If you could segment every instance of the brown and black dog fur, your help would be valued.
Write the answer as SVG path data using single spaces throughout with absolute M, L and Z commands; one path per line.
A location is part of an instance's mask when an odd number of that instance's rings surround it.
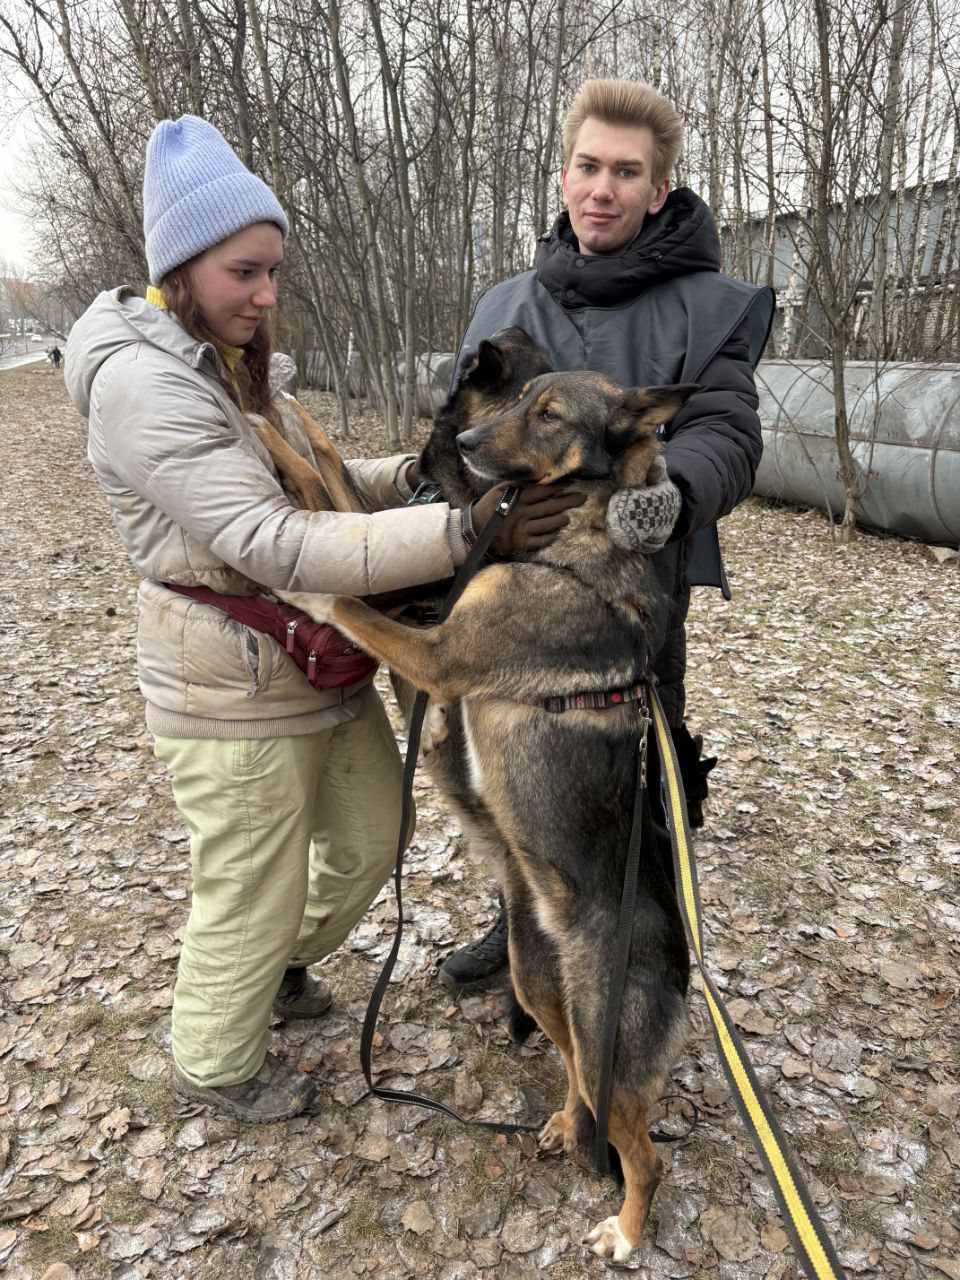
M 484 495 L 491 485 L 468 468 L 457 445 L 457 436 L 498 416 L 518 402 L 525 387 L 534 378 L 553 369 L 545 354 L 523 329 L 509 328 L 480 343 L 477 353 L 467 359 L 451 395 L 436 413 L 430 436 L 419 457 L 418 468 L 422 480 L 438 487 L 451 507 L 462 508 Z M 456 701 L 442 708 L 442 718 L 432 713 L 423 738 L 424 762 L 450 807 L 456 812 L 469 843 L 471 855 L 499 868 L 505 851 L 499 830 L 469 784 L 460 704 Z M 272 458 L 285 487 L 306 510 L 364 511 L 358 495 L 333 441 L 296 400 L 288 396 L 310 442 L 316 461 L 316 470 L 292 448 L 274 426 L 259 415 L 248 415 Z M 410 625 L 418 625 L 418 619 L 438 611 L 450 583 L 438 582 L 368 597 L 367 604 Z M 416 693 L 416 687 L 394 671 L 389 674 L 401 711 L 409 725 Z
M 444 624 L 426 630 L 405 626 L 348 597 L 285 593 L 284 599 L 337 628 L 443 706 L 461 708 L 469 791 L 476 811 L 491 828 L 508 913 L 511 974 L 518 998 L 556 1045 L 567 1067 L 568 1097 L 540 1134 L 544 1149 L 573 1148 L 584 1109 L 595 1113 L 605 1008 L 632 815 L 641 724 L 635 704 L 551 714 L 538 703 L 548 696 L 627 687 L 638 681 L 650 587 L 644 558 L 616 547 L 606 532 L 606 506 L 618 488 L 645 484 L 657 449 L 655 426 L 673 416 L 693 387 L 625 390 L 601 375 L 580 372 L 534 376 L 518 402 L 459 434 L 458 444 L 469 472 L 484 489 L 497 482 L 541 483 L 571 478 L 588 495 L 551 546 L 516 560 L 481 568 Z M 689 956 L 675 897 L 656 845 L 647 804 L 634 932 L 615 1054 L 608 1134 L 624 1168 L 625 1198 L 620 1214 L 597 1224 L 586 1240 L 595 1253 L 622 1262 L 639 1242 L 662 1167 L 648 1135 L 647 1116 L 684 1044 Z
M 326 432 L 292 396 L 286 395 L 285 399 L 297 416 L 310 443 L 316 464 L 315 468 L 289 445 L 275 425 L 262 416 L 250 412 L 247 416 L 270 454 L 285 487 L 295 498 L 302 509 L 313 511 L 363 512 L 365 508 L 339 452 Z
M 437 487 L 451 507 L 461 509 L 484 495 L 492 483 L 467 466 L 456 440 L 460 435 L 496 418 L 518 403 L 526 387 L 536 377 L 553 370 L 547 356 L 522 328 L 509 328 L 480 343 L 477 352 L 466 360 L 452 393 L 436 413 L 430 436 L 419 457 L 418 468 L 422 480 Z M 423 757 L 427 768 L 446 801 L 458 817 L 473 856 L 499 871 L 506 849 L 500 831 L 470 782 L 461 704 L 456 700 L 432 707 L 423 734 Z M 389 612 L 411 626 L 427 611 L 437 612 L 450 586 L 444 582 L 367 600 L 375 608 Z M 398 704 L 409 725 L 417 687 L 391 668 L 391 679 Z

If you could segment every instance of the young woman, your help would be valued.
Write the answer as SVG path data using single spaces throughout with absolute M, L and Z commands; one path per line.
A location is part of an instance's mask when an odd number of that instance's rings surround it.
M 343 689 L 317 691 L 274 640 L 165 585 L 206 586 L 227 594 L 254 595 L 280 589 L 365 595 L 449 577 L 466 556 L 460 513 L 441 503 L 405 509 L 416 464 L 410 455 L 348 464 L 370 514 L 308 513 L 292 506 L 244 410 L 269 416 L 306 458 L 312 455 L 297 421 L 274 400 L 269 387 L 270 327 L 288 222 L 271 189 L 244 167 L 215 127 L 194 116 L 158 124 L 148 144 L 144 177 L 145 247 L 152 284 L 145 299 L 122 287 L 100 295 L 71 331 L 64 372 L 73 403 L 89 418 L 89 456 L 127 552 L 140 575 L 137 668 L 156 754 L 171 770 L 175 801 L 191 831 L 193 895 L 174 993 L 172 1035 L 175 1089 L 252 1122 L 270 1122 L 309 1110 L 317 1094 L 315 1083 L 268 1052 L 270 1012 L 313 1018 L 328 1009 L 332 995 L 306 968 L 338 947 L 382 886 L 392 867 L 399 830 L 401 763 L 389 723 L 369 677 Z M 579 500 L 529 490 L 497 537 L 501 551 L 539 544 L 566 522 L 565 509 Z M 481 530 L 496 503 L 496 492 L 473 505 L 472 526 Z

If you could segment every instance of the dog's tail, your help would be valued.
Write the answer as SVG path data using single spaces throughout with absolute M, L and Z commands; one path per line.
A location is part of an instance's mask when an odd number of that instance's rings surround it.
M 533 1017 L 521 1006 L 511 985 L 508 996 L 508 1007 L 506 1013 L 506 1019 L 509 1033 L 513 1042 L 518 1045 L 522 1045 L 534 1031 L 538 1029 L 538 1025 Z
M 596 1119 L 582 1098 L 578 1102 L 575 1115 L 575 1128 L 577 1147 L 594 1163 L 596 1136 Z M 611 1175 L 622 1185 L 624 1180 L 621 1160 L 618 1152 L 614 1146 L 608 1143 L 608 1161 Z

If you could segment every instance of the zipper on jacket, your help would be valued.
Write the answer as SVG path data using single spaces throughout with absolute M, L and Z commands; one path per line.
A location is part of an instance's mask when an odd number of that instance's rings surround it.
M 245 696 L 250 699 L 256 696 L 260 687 L 260 649 L 258 640 L 254 634 L 249 628 L 243 627 L 243 651 L 245 663 L 250 679 L 250 684 Z

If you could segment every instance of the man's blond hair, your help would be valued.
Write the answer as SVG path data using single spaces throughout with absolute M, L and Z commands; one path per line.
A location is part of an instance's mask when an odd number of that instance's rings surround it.
M 594 118 L 608 125 L 635 127 L 645 126 L 651 130 L 654 142 L 652 181 L 655 185 L 668 178 L 680 152 L 682 140 L 682 120 L 672 104 L 648 84 L 636 81 L 593 79 L 584 82 L 573 101 L 564 121 L 563 131 L 564 163 L 570 165 L 578 132 L 587 118 Z

